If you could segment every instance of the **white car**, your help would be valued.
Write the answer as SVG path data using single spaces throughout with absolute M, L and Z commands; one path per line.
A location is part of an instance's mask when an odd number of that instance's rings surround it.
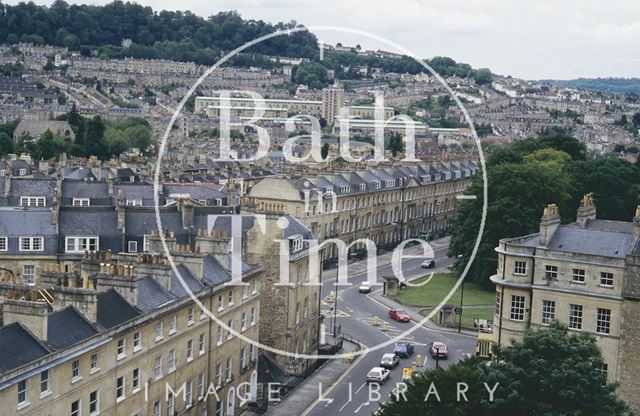
M 421 265 L 421 268 L 434 268 L 435 266 L 435 259 L 433 258 L 428 258 L 424 260 Z
M 383 384 L 388 379 L 390 374 L 390 370 L 380 367 L 373 367 L 369 372 L 366 377 L 366 382 L 377 382 Z
M 358 290 L 359 290 L 360 293 L 367 293 L 371 292 L 373 286 L 373 282 L 365 281 L 363 281 L 359 286 Z
M 385 368 L 390 369 L 394 368 L 398 364 L 400 360 L 398 356 L 394 353 L 388 353 L 383 355 L 382 360 L 381 358 L 380 366 Z

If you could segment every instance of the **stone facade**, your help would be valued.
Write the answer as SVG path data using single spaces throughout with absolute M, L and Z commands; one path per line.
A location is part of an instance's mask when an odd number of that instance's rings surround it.
M 570 331 L 587 332 L 595 337 L 603 355 L 604 367 L 609 382 L 620 382 L 619 395 L 636 410 L 640 407 L 638 400 L 638 384 L 635 379 L 640 367 L 638 359 L 640 332 L 635 321 L 640 309 L 638 238 L 640 234 L 640 207 L 633 222 L 605 221 L 596 219 L 596 209 L 591 195 L 586 195 L 581 203 L 575 223 L 562 226 L 556 205 L 547 206 L 540 222 L 540 232 L 532 235 L 501 240 L 496 250 L 498 254 L 498 271 L 490 280 L 496 285 L 496 311 L 494 321 L 494 341 L 500 345 L 508 345 L 511 339 L 521 340 L 525 329 L 543 327 L 555 319 L 567 325 Z

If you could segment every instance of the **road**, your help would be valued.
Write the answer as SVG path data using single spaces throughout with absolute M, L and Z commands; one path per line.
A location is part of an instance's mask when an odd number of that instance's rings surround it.
M 367 384 L 364 379 L 371 368 L 378 365 L 383 353 L 393 352 L 393 344 L 376 351 L 372 351 L 362 356 L 359 360 L 330 391 L 326 393 L 305 415 L 330 415 L 338 413 L 369 415 L 377 409 L 379 400 L 376 392 L 379 386 L 380 401 L 386 400 L 397 383 L 401 381 L 403 367 L 410 367 L 419 353 L 425 361 L 424 368 L 435 368 L 435 362 L 427 353 L 427 345 L 433 341 L 441 341 L 446 343 L 449 349 L 449 360 L 440 360 L 439 365 L 446 366 L 461 359 L 464 353 L 473 353 L 475 349 L 475 338 L 448 332 L 443 332 L 419 326 L 417 330 L 402 339 L 415 344 L 415 353 L 410 359 L 400 359 L 400 364 L 392 370 L 389 380 L 381 386 Z M 387 318 L 388 308 L 369 296 L 358 292 L 358 284 L 366 279 L 366 271 L 356 271 L 355 275 L 349 272 L 349 281 L 354 285 L 338 289 L 338 298 L 337 325 L 341 326 L 343 332 L 356 338 L 370 348 L 396 337 L 417 323 L 399 323 Z M 443 272 L 454 260 L 447 258 L 448 240 L 441 240 L 431 243 L 435 253 L 436 268 L 428 271 Z M 421 268 L 422 258 L 403 259 L 402 265 L 405 276 L 409 278 L 426 274 L 426 270 Z M 335 270 L 332 275 L 326 272 L 322 291 L 325 298 L 335 289 Z M 332 331 L 333 317 L 330 304 L 323 304 L 323 311 L 327 331 Z M 382 282 L 382 276 L 394 274 L 390 265 L 378 268 L 377 273 L 378 281 Z M 389 332 L 383 332 L 380 326 L 373 326 L 374 316 L 389 324 Z

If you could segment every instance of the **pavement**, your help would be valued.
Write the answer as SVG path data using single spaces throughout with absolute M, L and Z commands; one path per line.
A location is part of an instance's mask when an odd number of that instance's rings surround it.
M 356 365 L 357 361 L 348 362 L 338 359 L 329 359 L 325 364 L 292 391 L 277 404 L 270 404 L 266 416 L 299 416 L 304 414 L 317 404 L 334 388 L 339 384 L 341 376 L 347 372 L 350 368 Z M 344 338 L 341 353 L 347 353 L 356 351 L 360 349 L 360 345 Z M 331 342 L 329 335 L 327 339 Z

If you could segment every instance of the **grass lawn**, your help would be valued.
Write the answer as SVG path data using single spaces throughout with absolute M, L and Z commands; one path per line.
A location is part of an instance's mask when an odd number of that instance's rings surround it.
M 458 278 L 457 274 L 448 273 L 446 274 L 435 274 L 431 281 L 425 285 L 420 287 L 409 287 L 398 291 L 398 295 L 394 299 L 407 306 L 426 307 L 424 308 L 437 306 L 445 297 L 454 285 Z M 463 306 L 473 305 L 476 306 L 493 306 L 495 303 L 495 291 L 487 288 L 475 282 L 465 282 L 464 287 L 464 293 Z M 460 305 L 460 291 L 461 287 L 459 287 L 447 303 L 455 305 Z M 412 281 L 414 284 L 422 282 L 429 276 Z
M 447 273 L 445 274 L 435 274 L 430 282 L 420 287 L 410 287 L 400 290 L 394 300 L 408 306 L 424 307 L 420 314 L 427 316 L 445 297 L 454 285 L 458 278 L 458 274 Z M 462 322 L 463 327 L 472 328 L 475 318 L 490 320 L 494 320 L 495 304 L 495 291 L 474 282 L 464 282 L 464 292 Z M 458 306 L 460 305 L 460 286 L 446 303 Z M 426 280 L 429 276 L 412 281 L 415 283 L 420 283 Z M 437 322 L 438 317 L 437 313 L 431 320 Z

